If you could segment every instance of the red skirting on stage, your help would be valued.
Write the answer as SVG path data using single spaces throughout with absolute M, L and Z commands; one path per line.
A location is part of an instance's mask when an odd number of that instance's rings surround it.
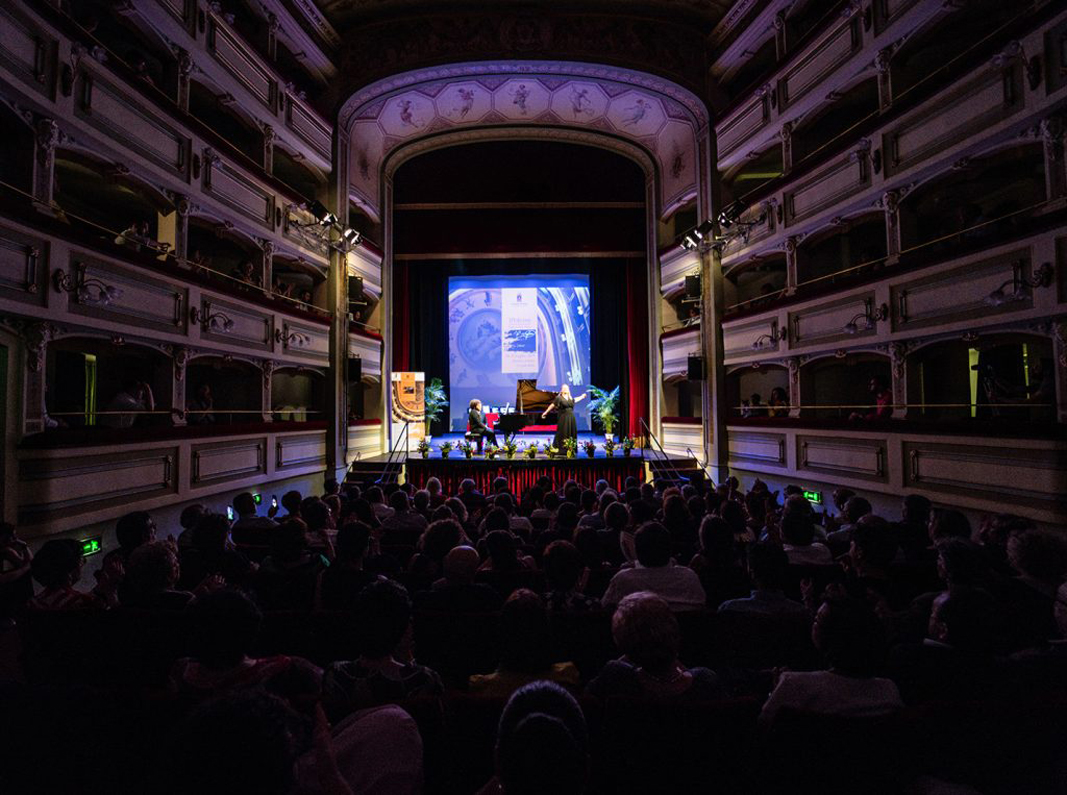
M 430 477 L 437 477 L 441 482 L 444 494 L 458 494 L 460 482 L 468 478 L 473 479 L 478 489 L 484 493 L 490 492 L 492 481 L 499 476 L 506 477 L 512 494 L 520 495 L 543 476 L 551 477 L 554 487 L 558 488 L 571 478 L 584 488 L 592 488 L 599 479 L 606 480 L 611 488 L 621 492 L 627 477 L 632 476 L 643 482 L 643 458 L 637 456 L 627 457 L 620 455 L 614 457 L 585 457 L 549 459 L 499 459 L 433 458 L 425 459 L 409 457 L 406 463 L 407 480 L 422 489 Z

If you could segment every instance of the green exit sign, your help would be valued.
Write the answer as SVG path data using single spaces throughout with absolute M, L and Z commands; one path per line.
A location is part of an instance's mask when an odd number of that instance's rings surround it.
M 822 497 L 820 492 L 815 491 L 803 490 L 803 496 L 809 501 L 816 504 L 822 504 Z
M 91 537 L 93 538 L 84 539 L 79 542 L 81 547 L 81 553 L 83 557 L 94 555 L 102 551 L 102 537 Z

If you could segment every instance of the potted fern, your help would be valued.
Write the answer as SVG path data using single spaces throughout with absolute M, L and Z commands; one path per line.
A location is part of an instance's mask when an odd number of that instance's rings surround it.
M 563 441 L 563 444 L 567 458 L 575 458 L 577 447 L 577 439 L 569 437 Z
M 475 446 L 469 441 L 464 441 L 458 445 L 458 449 L 462 452 L 467 459 L 471 459 L 475 450 Z
M 514 439 L 507 439 L 500 449 L 504 452 L 507 459 L 513 459 L 517 451 L 518 446 Z
M 597 422 L 602 428 L 607 438 L 612 438 L 614 428 L 618 422 L 617 413 L 620 394 L 620 387 L 616 386 L 612 391 L 606 391 L 595 386 L 589 385 L 588 390 L 590 397 L 589 409 L 591 419 Z
M 432 439 L 430 432 L 431 423 L 439 419 L 442 409 L 449 405 L 442 380 L 434 377 L 424 389 L 424 408 L 425 436 L 427 440 Z
M 447 459 L 454 446 L 453 442 L 449 441 L 446 441 L 439 446 L 442 458 Z
M 588 439 L 583 442 L 582 446 L 586 453 L 589 458 L 594 457 L 597 445 L 592 439 Z
M 524 450 L 524 454 L 526 458 L 532 460 L 536 458 L 539 448 L 537 442 L 531 442 Z
M 422 438 L 419 442 L 416 449 L 423 459 L 427 459 L 431 450 L 431 446 L 427 438 Z

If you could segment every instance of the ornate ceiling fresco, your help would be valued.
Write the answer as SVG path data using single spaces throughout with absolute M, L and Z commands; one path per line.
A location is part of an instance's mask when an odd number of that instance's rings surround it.
M 633 142 L 648 151 L 656 164 L 661 215 L 697 195 L 698 177 L 709 125 L 705 107 L 695 95 L 672 83 L 646 74 L 591 64 L 540 62 L 501 62 L 452 65 L 398 75 L 365 88 L 350 99 L 341 112 L 340 127 L 350 134 L 350 191 L 352 199 L 376 217 L 380 217 L 381 168 L 390 154 L 413 141 L 463 128 L 491 129 L 531 127 L 588 131 L 609 147 L 612 140 Z

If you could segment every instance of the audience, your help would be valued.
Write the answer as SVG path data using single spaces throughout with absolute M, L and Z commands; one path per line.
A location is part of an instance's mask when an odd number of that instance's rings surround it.
M 754 587 L 749 597 L 730 599 L 720 604 L 718 608 L 719 612 L 734 612 L 757 613 L 763 615 L 779 615 L 808 616 L 807 608 L 802 604 L 786 597 L 784 590 L 790 560 L 783 548 L 771 542 L 758 542 L 751 547 L 748 554 L 748 563 L 749 571 Z
M 543 561 L 546 583 L 546 592 L 541 596 L 547 609 L 552 613 L 565 612 L 586 612 L 600 609 L 600 600 L 583 593 L 584 580 L 588 575 L 588 569 L 583 567 L 579 550 L 572 544 L 566 541 L 560 540 L 551 543 L 545 550 Z
M 456 546 L 445 555 L 442 565 L 443 577 L 434 582 L 430 590 L 415 594 L 415 604 L 422 609 L 446 612 L 467 613 L 489 612 L 499 609 L 502 600 L 497 591 L 488 585 L 474 582 L 480 561 L 477 551 L 469 546 Z
M 320 573 L 317 591 L 316 603 L 321 610 L 349 610 L 353 609 L 362 590 L 370 584 L 378 580 L 378 575 L 366 570 L 364 566 L 371 539 L 371 528 L 365 523 L 354 521 L 343 525 L 336 535 L 336 556 L 329 567 Z
M 635 537 L 635 549 L 638 565 L 634 568 L 621 570 L 612 579 L 602 599 L 605 606 L 615 606 L 627 595 L 641 591 L 650 591 L 662 597 L 674 607 L 696 607 L 705 605 L 706 595 L 697 575 L 691 568 L 674 565 L 671 556 L 671 543 L 670 534 L 660 523 L 648 522 L 639 529 Z

